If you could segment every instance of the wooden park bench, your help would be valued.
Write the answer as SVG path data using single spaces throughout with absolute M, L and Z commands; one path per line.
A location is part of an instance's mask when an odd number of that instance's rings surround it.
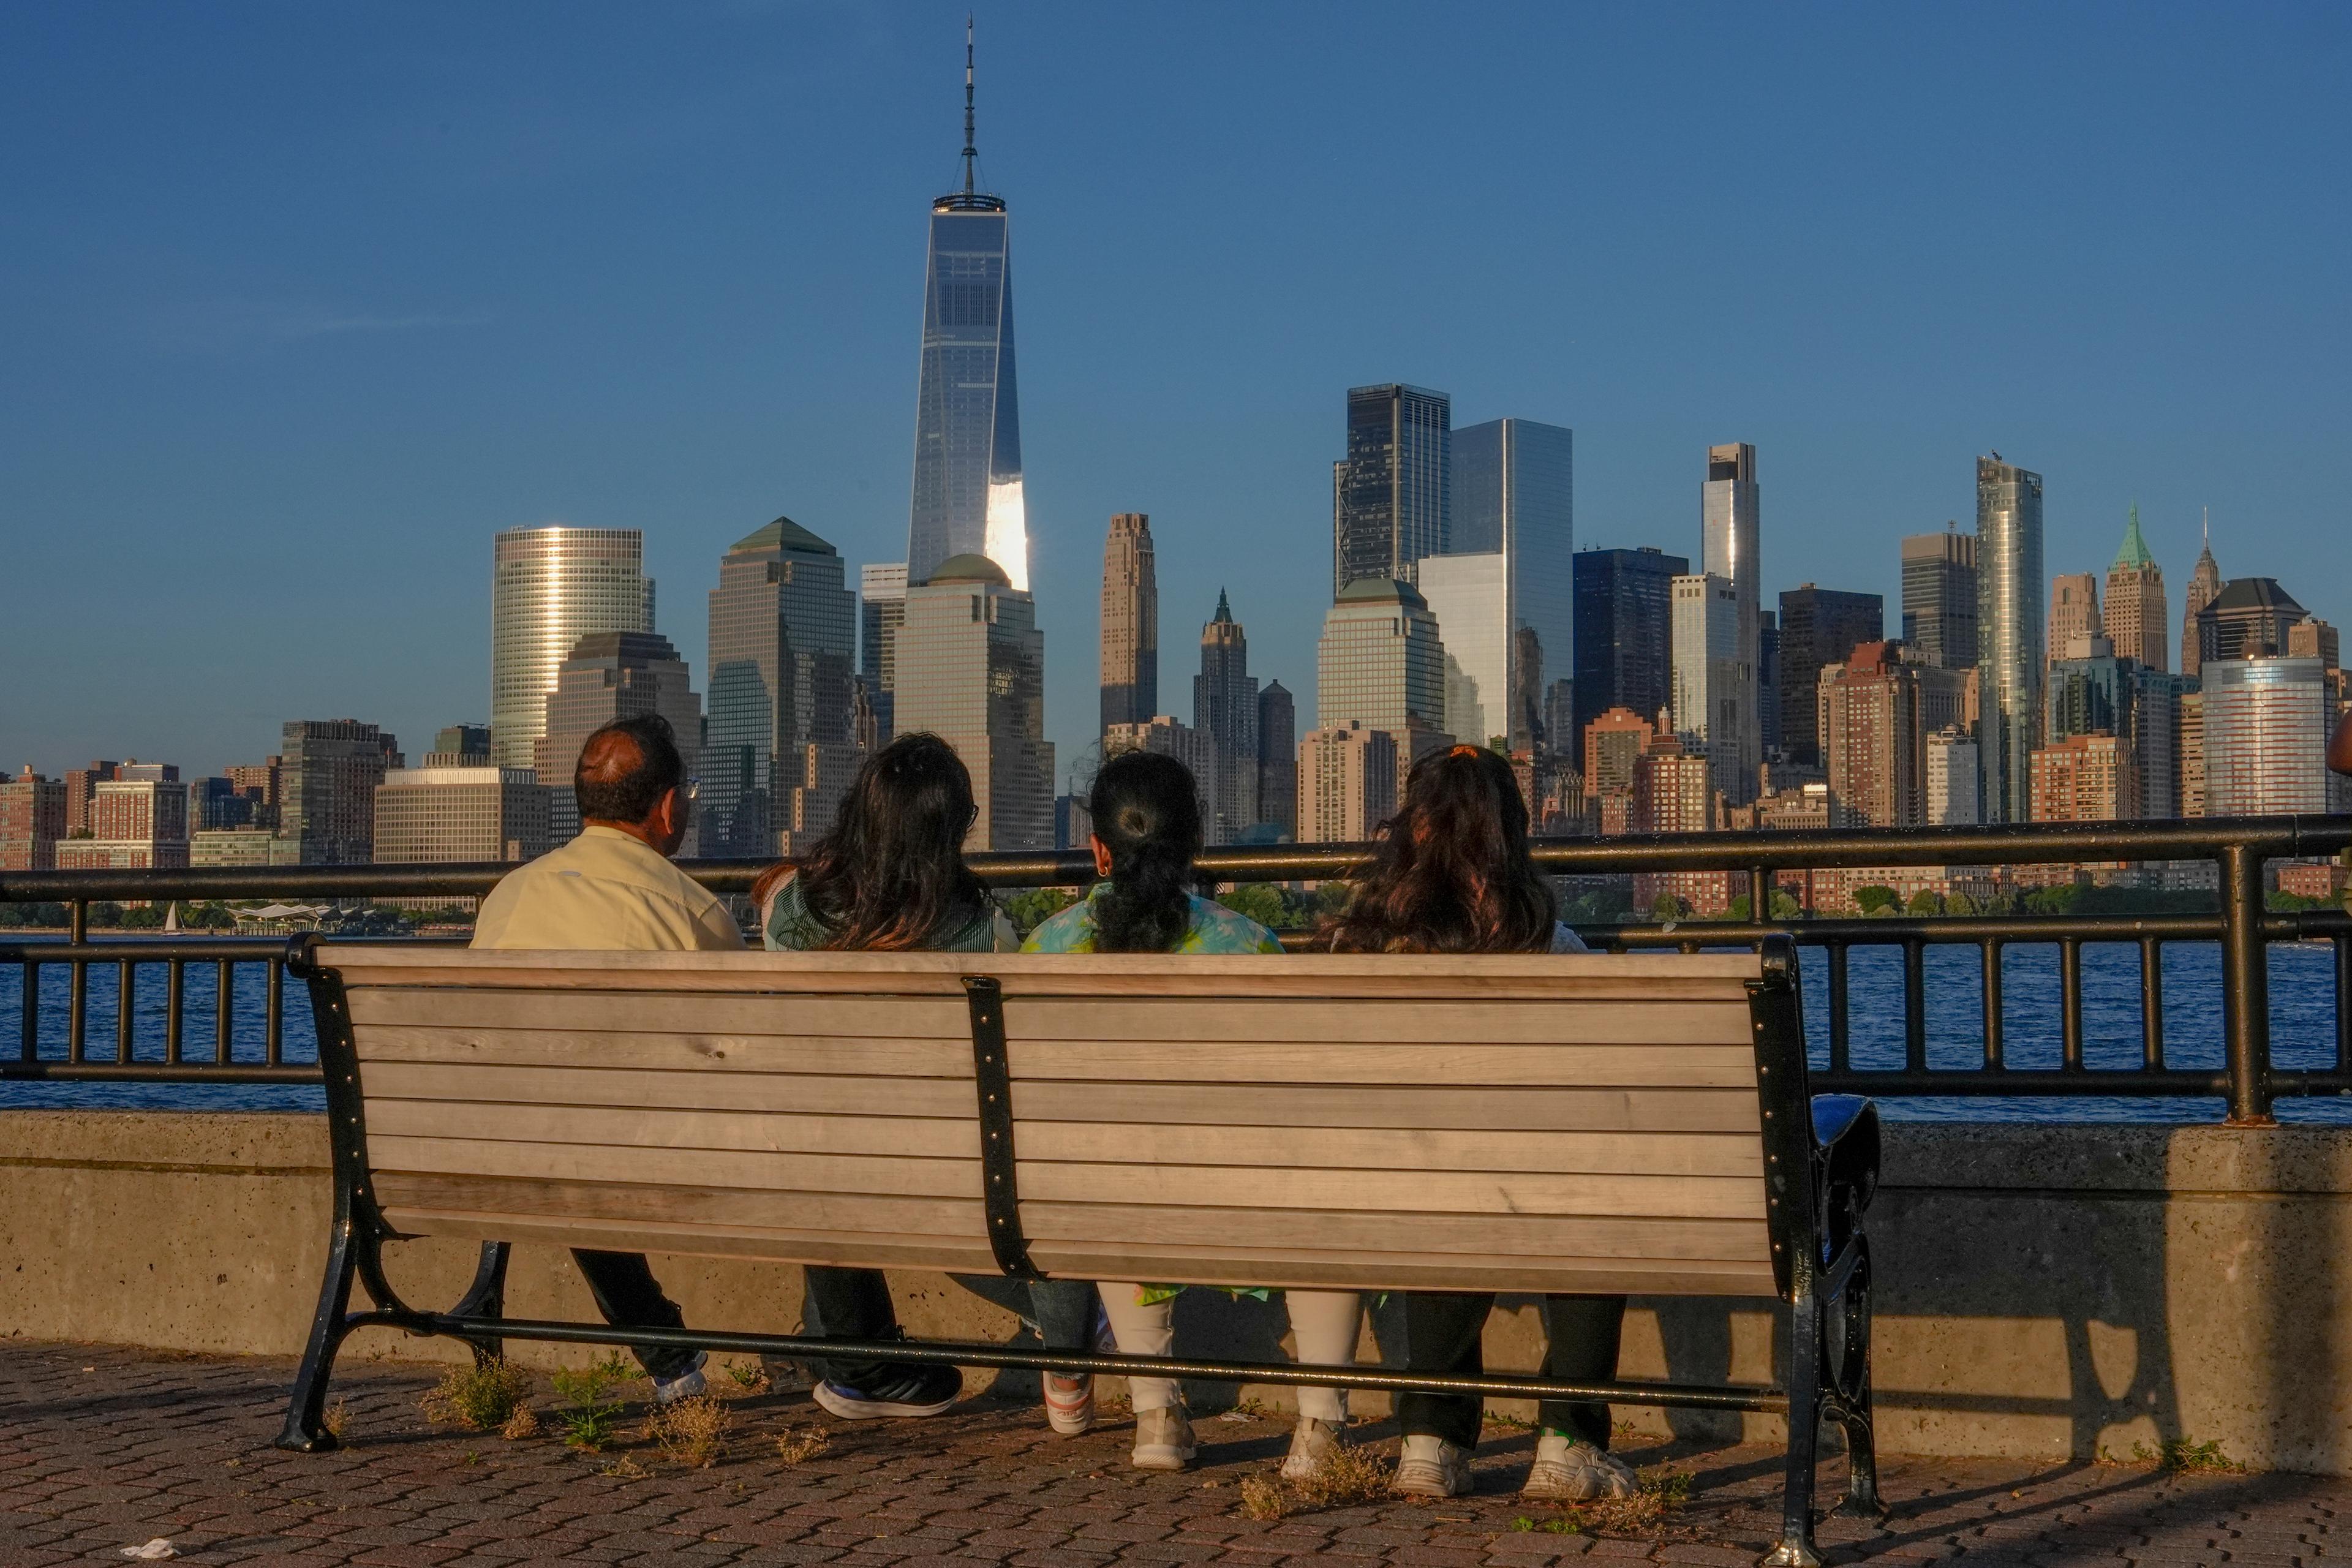
M 331 1128 L 337 1205 L 326 1276 L 280 1446 L 308 1451 L 332 1446 L 320 1420 L 333 1357 L 350 1331 L 371 1324 L 465 1339 L 485 1352 L 504 1338 L 1402 1390 L 1412 1388 L 1785 1413 L 1789 1427 L 1784 1540 L 1767 1563 L 1811 1563 L 1817 1427 L 1824 1415 L 1843 1425 L 1850 1458 L 1849 1510 L 1877 1511 L 1870 1410 L 1868 1255 L 1861 1220 L 1877 1174 L 1877 1121 L 1866 1100 L 1810 1100 L 1793 947 L 1776 938 L 1759 954 L 1431 957 L 530 952 L 307 940 L 290 961 L 312 989 Z M 1421 1376 L 1401 1371 L 1054 1352 L 994 1344 L 856 1341 L 505 1319 L 500 1305 L 507 1242 L 808 1263 L 1223 1285 L 1780 1298 L 1793 1308 L 1780 1388 Z M 484 1240 L 476 1286 L 447 1313 L 410 1309 L 383 1279 L 382 1243 L 423 1236 Z M 349 1310 L 355 1277 L 377 1305 Z

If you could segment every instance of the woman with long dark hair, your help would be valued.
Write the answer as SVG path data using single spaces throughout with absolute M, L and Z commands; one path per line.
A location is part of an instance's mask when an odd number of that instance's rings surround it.
M 1024 951 L 1064 953 L 1165 952 L 1208 954 L 1280 953 L 1280 942 L 1263 925 L 1192 891 L 1192 863 L 1204 840 L 1197 785 L 1188 767 L 1166 754 L 1134 752 L 1110 758 L 1098 772 L 1088 797 L 1097 881 L 1086 899 L 1039 925 Z M 1174 1380 L 1132 1376 L 1129 1384 L 1137 1422 L 1131 1460 L 1139 1468 L 1182 1469 L 1198 1452 L 1191 1425 Z M 1352 1365 L 1361 1314 L 1356 1292 L 1291 1290 L 1285 1293 L 1300 1363 Z M 1173 1305 L 1180 1288 L 1107 1280 L 1097 1287 L 1122 1353 L 1167 1356 L 1173 1346 Z M 1298 1389 L 1298 1415 L 1284 1475 L 1302 1479 L 1344 1441 L 1346 1405 L 1340 1390 L 1304 1387 Z
M 1586 951 L 1573 931 L 1556 920 L 1553 892 L 1529 853 L 1528 814 L 1509 763 L 1486 748 L 1463 745 L 1423 756 L 1409 773 L 1402 808 L 1381 830 L 1374 861 L 1354 879 L 1351 900 L 1324 929 L 1333 951 L 1355 952 L 1475 953 L 1562 953 Z M 1571 1500 L 1631 1494 L 1633 1472 L 1609 1454 L 1610 1412 L 1606 1404 L 1545 1400 L 1540 1406 L 1538 1450 L 1524 1495 Z M 1475 1396 L 1406 1393 L 1395 1407 L 1403 1441 L 1394 1484 L 1398 1491 L 1444 1498 L 1471 1490 L 1470 1465 L 1481 1427 L 1482 1401 Z M 1491 1293 L 1412 1292 L 1403 1301 L 1407 1366 L 1415 1371 L 1478 1374 L 1484 1370 L 1479 1339 L 1495 1299 Z M 1545 1375 L 1556 1381 L 1592 1383 L 1614 1379 L 1625 1298 L 1552 1295 L 1542 1304 L 1548 1340 Z
M 963 842 L 977 813 L 969 773 L 951 747 L 935 735 L 919 732 L 899 737 L 866 762 L 841 804 L 835 826 L 800 867 L 780 862 L 755 881 L 752 896 L 770 950 L 1013 952 L 1019 936 L 962 859 Z M 813 1396 L 825 1410 L 847 1419 L 936 1414 L 959 1397 L 962 1378 L 953 1366 L 908 1366 L 835 1358 L 827 1361 Z M 806 1266 L 805 1326 L 817 1335 L 865 1339 L 901 1337 L 885 1279 L 879 1269 Z M 1083 1351 L 1094 1343 L 1097 1311 L 1092 1287 L 1084 1281 L 1023 1282 L 1000 1277 L 956 1276 L 965 1287 L 1023 1317 L 1048 1349 Z M 1045 1373 L 1043 1380 L 1047 1415 L 1055 1432 L 1075 1436 L 1093 1424 L 1093 1379 Z

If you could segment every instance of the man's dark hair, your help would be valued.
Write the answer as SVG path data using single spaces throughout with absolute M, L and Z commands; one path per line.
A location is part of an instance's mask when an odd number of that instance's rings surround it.
M 665 794 L 684 783 L 684 768 L 670 723 L 657 713 L 615 719 L 588 735 L 574 771 L 573 787 L 581 818 L 634 825 L 644 823 Z

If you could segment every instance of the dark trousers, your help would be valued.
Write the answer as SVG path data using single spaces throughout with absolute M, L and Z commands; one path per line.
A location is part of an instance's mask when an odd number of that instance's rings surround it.
M 902 1337 L 884 1275 L 880 1270 L 812 1265 L 804 1268 L 803 1330 L 811 1336 L 882 1341 Z M 1045 1349 L 1080 1351 L 1090 1345 L 1095 1304 L 1093 1285 L 1086 1281 L 1023 1281 L 1001 1276 L 952 1276 L 963 1287 L 1036 1324 Z M 911 1367 L 838 1357 L 826 1359 L 819 1367 L 821 1376 L 870 1393 L 910 1374 Z
M 642 1254 L 574 1249 L 572 1256 L 605 1321 L 617 1327 L 682 1328 L 682 1310 L 667 1297 Z M 672 1348 L 633 1347 L 633 1352 L 649 1376 L 666 1381 L 682 1374 L 693 1365 L 698 1352 Z
M 1411 1370 L 1472 1375 L 1484 1374 L 1481 1334 L 1495 1301 L 1493 1294 L 1415 1292 L 1405 1296 L 1402 1314 L 1406 1365 Z M 1625 1297 L 1551 1295 L 1543 1298 L 1542 1310 L 1548 1342 L 1542 1374 L 1556 1381 L 1592 1383 L 1615 1379 Z M 1466 1448 L 1476 1447 L 1484 1403 L 1478 1396 L 1412 1392 L 1400 1395 L 1396 1406 L 1400 1430 L 1406 1436 L 1433 1435 Z M 1606 1451 L 1611 1433 L 1607 1404 L 1546 1399 L 1540 1403 L 1539 1424 Z

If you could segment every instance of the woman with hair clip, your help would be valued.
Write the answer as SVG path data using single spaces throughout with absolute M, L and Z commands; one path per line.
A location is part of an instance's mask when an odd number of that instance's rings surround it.
M 1402 809 L 1382 829 L 1373 863 L 1357 875 L 1348 908 L 1324 928 L 1333 951 L 1345 952 L 1558 953 L 1587 951 L 1574 932 L 1556 920 L 1553 889 L 1531 859 L 1527 811 L 1508 761 L 1486 748 L 1462 745 L 1423 756 L 1410 771 Z M 1605 1403 L 1542 1401 L 1537 1458 L 1522 1495 L 1567 1500 L 1631 1495 L 1632 1470 L 1609 1454 L 1610 1415 Z M 1403 1443 L 1393 1486 L 1407 1494 L 1446 1498 L 1471 1490 L 1470 1465 L 1481 1428 L 1482 1401 L 1475 1396 L 1407 1393 L 1396 1404 Z M 1483 1370 L 1481 1334 L 1495 1299 L 1491 1293 L 1413 1292 L 1403 1298 L 1407 1367 L 1412 1370 L 1477 1375 Z M 1542 1302 L 1548 1343 L 1544 1374 L 1556 1381 L 1597 1383 L 1615 1377 L 1624 1297 L 1551 1295 Z
M 1024 951 L 1063 953 L 1148 952 L 1234 954 L 1281 952 L 1279 942 L 1265 926 L 1191 891 L 1193 861 L 1203 842 L 1202 814 L 1195 780 L 1184 764 L 1164 754 L 1131 751 L 1104 763 L 1088 795 L 1098 880 L 1086 899 L 1039 925 Z M 1129 1381 L 1137 1422 L 1131 1460 L 1140 1469 L 1182 1469 L 1197 1454 L 1195 1439 L 1175 1381 L 1135 1376 Z M 1300 1363 L 1349 1366 L 1354 1361 L 1361 1311 L 1357 1293 L 1291 1289 L 1284 1292 Z M 1106 1280 L 1097 1287 L 1122 1353 L 1165 1356 L 1172 1352 L 1174 1288 Z M 1339 1390 L 1302 1386 L 1298 1391 L 1299 1416 L 1282 1472 L 1302 1479 L 1344 1441 L 1347 1405 Z
M 963 841 L 977 815 L 969 773 L 951 747 L 933 734 L 903 734 L 867 761 L 842 801 L 835 825 L 800 868 L 782 862 L 761 874 L 751 892 L 769 950 L 1012 952 L 1019 946 L 1018 935 L 962 858 Z M 831 1359 L 824 1363 L 813 1396 L 821 1406 L 843 1419 L 926 1415 L 946 1409 L 961 1394 L 962 1378 L 955 1368 Z M 1083 1281 L 1024 1282 L 1001 1277 L 955 1276 L 961 1285 L 1023 1317 L 1048 1349 L 1083 1351 L 1094 1344 L 1097 1311 L 1092 1286 Z M 872 1339 L 902 1337 L 880 1270 L 806 1265 L 805 1326 L 818 1336 Z M 1045 1407 L 1054 1432 L 1079 1435 L 1092 1426 L 1094 1391 L 1090 1376 L 1043 1375 Z

